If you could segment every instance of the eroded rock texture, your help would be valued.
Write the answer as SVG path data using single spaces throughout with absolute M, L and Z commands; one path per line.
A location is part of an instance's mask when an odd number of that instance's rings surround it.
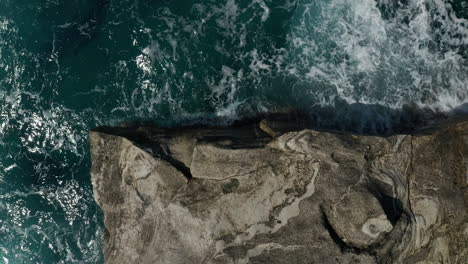
M 173 130 L 144 128 L 124 129 L 102 129 L 98 132 L 91 132 L 92 178 L 96 200 L 104 212 L 106 229 L 104 254 L 107 263 L 220 263 L 294 263 L 468 263 L 467 189 L 468 181 L 468 122 L 462 122 L 424 135 L 403 135 L 384 137 L 343 135 L 307 130 L 285 133 L 272 139 L 257 126 L 211 129 L 192 128 Z

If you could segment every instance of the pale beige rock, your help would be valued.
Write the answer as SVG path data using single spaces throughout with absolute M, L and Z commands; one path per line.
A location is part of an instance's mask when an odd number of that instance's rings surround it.
M 468 258 L 467 190 L 468 122 L 451 125 L 419 136 L 405 135 L 382 137 L 343 135 L 309 130 L 279 134 L 273 139 L 258 126 L 247 126 L 232 128 L 193 128 L 169 130 L 147 128 L 131 129 L 103 129 L 91 133 L 92 179 L 96 201 L 104 211 L 106 229 L 104 254 L 106 263 L 211 263 L 216 264 L 269 263 L 465 263 Z

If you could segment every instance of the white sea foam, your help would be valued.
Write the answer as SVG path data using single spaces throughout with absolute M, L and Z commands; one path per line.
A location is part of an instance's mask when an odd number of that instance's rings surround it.
M 422 105 L 447 110 L 468 101 L 468 67 L 464 58 L 456 52 L 456 47 L 447 51 L 441 51 L 434 47 L 437 32 L 432 25 L 436 21 L 453 33 L 441 36 L 441 43 L 450 43 L 461 47 L 466 41 L 466 20 L 458 18 L 451 12 L 449 17 L 447 4 L 440 0 L 426 0 L 410 1 L 408 5 L 396 10 L 396 16 L 392 18 L 383 18 L 380 9 L 376 7 L 378 1 L 368 0 L 351 1 L 345 0 L 335 0 L 318 4 L 312 1 L 304 11 L 296 14 L 296 22 L 289 37 L 291 62 L 290 73 L 300 78 L 307 77 L 309 83 L 324 82 L 334 86 L 339 97 L 350 103 L 356 102 L 378 104 L 397 108 L 406 103 L 418 103 Z M 333 53 L 329 54 L 318 48 L 319 47 L 333 47 Z M 329 55 L 342 58 L 335 62 L 330 59 Z M 313 91 L 323 98 L 322 91 Z M 333 102 L 331 98 L 323 101 L 329 104 Z M 446 19 L 441 18 L 445 15 Z
M 143 72 L 139 84 L 115 111 L 133 112 L 139 116 L 157 116 L 160 104 L 170 104 L 173 113 L 185 114 L 187 103 L 183 100 L 198 100 L 193 97 L 180 98 L 189 88 L 208 89 L 203 98 L 218 112 L 237 114 L 237 109 L 250 102 L 241 94 L 256 94 L 281 93 L 290 90 L 294 93 L 290 97 L 306 101 L 311 105 L 333 105 L 337 99 L 350 103 L 378 104 L 392 108 L 399 108 L 408 102 L 447 111 L 468 101 L 468 83 L 466 59 L 459 54 L 458 50 L 468 43 L 468 21 L 457 17 L 443 0 L 425 0 L 411 1 L 406 5 L 393 6 L 392 15 L 384 14 L 379 5 L 392 5 L 392 1 L 357 0 L 307 1 L 286 1 L 282 7 L 270 1 L 254 0 L 248 4 L 233 0 L 194 5 L 192 12 L 199 14 L 200 20 L 189 20 L 166 9 L 160 19 L 165 26 L 162 30 L 153 28 L 141 20 L 142 34 L 148 35 L 149 43 L 138 42 L 142 47 L 141 54 L 135 58 L 136 65 Z M 275 47 L 272 42 L 267 50 L 260 49 L 257 44 L 266 45 L 255 40 L 263 26 L 258 24 L 257 18 L 263 23 L 268 23 L 272 12 L 281 9 L 293 12 L 287 35 L 287 47 Z M 213 67 L 209 65 L 199 66 L 200 61 L 192 56 L 201 46 L 193 46 L 186 38 L 198 41 L 212 34 L 213 27 L 224 37 L 212 43 L 213 49 L 233 63 L 216 66 L 217 72 L 208 69 L 192 73 L 188 79 L 184 67 Z M 280 85 L 293 87 L 282 90 L 265 86 L 264 79 L 295 77 Z M 440 23 L 449 34 L 442 34 L 433 27 L 434 22 Z M 260 110 L 260 106 L 270 105 L 268 101 L 257 102 L 250 108 Z M 440 45 L 453 45 L 448 50 L 440 49 Z M 201 77 L 207 87 L 202 87 Z

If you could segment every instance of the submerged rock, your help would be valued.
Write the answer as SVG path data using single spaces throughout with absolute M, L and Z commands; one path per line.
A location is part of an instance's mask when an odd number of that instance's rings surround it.
M 263 122 L 259 125 L 247 125 L 230 128 L 187 128 L 179 129 L 133 128 L 102 128 L 91 132 L 92 176 L 95 199 L 104 212 L 106 228 L 104 254 L 107 263 L 330 263 L 466 263 L 468 256 L 467 188 L 468 184 L 468 122 L 462 122 L 419 135 L 398 135 L 386 137 L 345 135 L 311 130 L 277 133 Z

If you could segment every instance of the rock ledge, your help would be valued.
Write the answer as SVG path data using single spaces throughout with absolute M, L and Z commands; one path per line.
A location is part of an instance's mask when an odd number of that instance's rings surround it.
M 468 193 L 468 122 L 455 123 L 423 135 L 399 135 L 386 137 L 345 135 L 303 129 L 295 132 L 275 131 L 263 122 L 258 125 L 248 125 L 230 128 L 205 128 L 161 129 L 145 127 L 125 128 L 102 128 L 90 133 L 92 162 L 92 177 L 95 199 L 104 212 L 106 229 L 104 255 L 107 263 L 269 263 L 465 263 L 468 258 L 468 222 L 467 213 Z

